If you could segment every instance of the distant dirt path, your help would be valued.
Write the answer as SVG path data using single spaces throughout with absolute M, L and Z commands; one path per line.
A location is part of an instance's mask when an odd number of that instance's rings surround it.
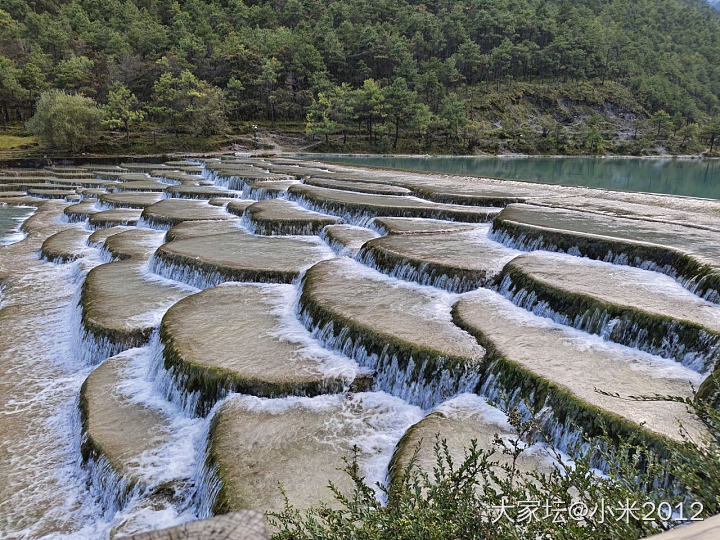
M 278 153 L 297 152 L 307 151 L 319 143 L 319 141 L 307 142 L 304 137 L 297 134 L 291 134 L 280 132 L 263 132 L 259 134 L 257 141 L 260 145 L 265 147 L 262 152 Z

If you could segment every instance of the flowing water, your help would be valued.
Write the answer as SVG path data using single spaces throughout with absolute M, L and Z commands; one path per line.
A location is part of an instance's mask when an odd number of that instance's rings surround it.
M 33 209 L 29 208 L 10 206 L 0 204 L 0 246 L 4 246 L 18 241 L 23 239 L 24 235 L 19 229 L 23 221 L 32 214 Z
M 155 333 L 147 345 L 125 351 L 110 360 L 121 366 L 113 394 L 128 404 L 139 404 L 152 410 L 161 419 L 167 436 L 133 463 L 132 474 L 143 485 L 130 490 L 103 460 L 83 464 L 80 452 L 81 432 L 77 401 L 82 383 L 95 368 L 83 354 L 79 294 L 88 271 L 108 261 L 109 253 L 97 246 L 89 247 L 77 261 L 63 265 L 41 260 L 37 255 L 43 240 L 55 232 L 72 226 L 85 231 L 85 223 L 70 223 L 62 217 L 67 203 L 51 200 L 28 221 L 27 234 L 19 232 L 18 226 L 33 210 L 0 206 L 0 244 L 11 244 L 0 248 L 0 278 L 7 282 L 0 299 L 0 538 L 103 538 L 116 532 L 127 534 L 176 524 L 207 516 L 217 487 L 204 465 L 209 422 L 223 401 L 217 403 L 206 417 L 195 416 L 194 396 L 184 393 L 163 366 L 162 347 Z M 289 285 L 271 286 L 282 291 L 284 304 L 278 308 L 284 338 L 327 359 L 329 371 L 335 365 L 379 368 L 373 391 L 362 395 L 395 412 L 393 423 L 373 426 L 374 432 L 355 442 L 366 443 L 375 457 L 364 465 L 370 478 L 381 483 L 397 439 L 424 414 L 450 396 L 477 388 L 479 375 L 444 373 L 429 385 L 409 378 L 414 366 L 399 367 L 396 357 L 383 360 L 365 349 L 363 343 L 347 344 L 343 334 L 333 335 L 328 326 L 319 327 L 299 305 L 300 278 Z M 384 291 L 385 297 L 425 298 L 420 317 L 451 327 L 450 309 L 461 295 L 436 288 L 444 284 L 400 271 L 374 268 L 371 260 L 344 258 L 341 285 L 352 281 Z M 176 286 L 179 280 L 203 289 L 226 279 L 213 279 L 184 264 L 171 273 L 156 257 L 138 271 L 141 280 Z M 516 318 L 517 326 L 561 326 L 509 302 L 495 292 L 484 288 L 481 293 Z M 498 244 L 489 237 L 487 224 L 461 234 L 497 251 L 495 272 L 520 251 Z M 634 360 L 638 368 L 650 371 L 675 370 L 683 378 L 699 382 L 698 375 L 673 361 L 644 354 Z M 603 339 L 572 329 L 578 347 L 604 347 Z M 298 236 L 320 253 L 319 260 L 334 256 L 328 245 L 317 237 Z M 273 243 L 277 240 L 251 235 L 245 219 L 234 223 L 254 242 Z M 272 409 L 283 400 L 247 398 L 256 407 Z M 174 486 L 175 494 L 167 499 L 154 498 L 155 489 L 167 484 Z M 341 213 L 299 200 L 299 206 L 337 215 Z M 494 398 L 492 380 L 488 379 L 478 392 Z M 204 170 L 203 177 L 227 185 L 227 178 Z M 323 402 L 333 398 L 289 398 L 290 401 Z M 558 423 L 557 439 L 574 436 Z M 356 224 L 373 225 L 370 215 L 352 220 Z M 363 163 L 412 168 L 400 162 L 369 163 Z M 274 254 L 286 259 L 291 255 L 286 246 Z M 612 349 L 624 354 L 632 349 L 613 344 Z M 232 189 L 243 189 L 247 184 L 239 179 Z M 262 257 L 271 259 L 274 251 L 268 247 Z M 548 172 L 534 169 L 533 179 Z M 205 246 L 203 256 L 218 248 Z M 154 313 L 154 324 L 163 313 Z M 288 237 L 277 244 L 287 246 Z M 519 165 L 515 175 L 524 174 Z M 386 326 L 393 328 L 394 317 Z
M 36 213 L 24 239 L 0 248 L 0 274 L 5 276 L 0 316 L 0 477 L 0 538 L 49 538 L 94 539 L 106 537 L 115 529 L 127 533 L 171 525 L 197 518 L 195 508 L 185 499 L 174 505 L 146 505 L 141 492 L 131 492 L 120 505 L 114 496 L 117 481 L 101 463 L 83 467 L 80 453 L 81 431 L 78 409 L 80 387 L 95 367 L 83 361 L 78 336 L 80 288 L 88 271 L 105 261 L 100 250 L 91 249 L 79 260 L 69 264 L 54 264 L 38 258 L 40 243 L 51 234 L 68 226 L 61 218 L 65 203 L 52 201 Z M 153 385 L 148 357 L 152 355 L 152 344 L 130 353 L 132 359 L 116 389 L 122 395 L 156 410 L 168 418 L 171 443 L 159 448 L 137 465 L 142 475 L 154 486 L 177 477 L 193 479 L 198 457 L 204 449 L 205 422 L 185 417 L 172 403 L 163 400 Z
M 76 402 L 79 388 L 91 368 L 73 361 L 72 336 L 67 323 L 74 309 L 75 294 L 84 273 L 96 261 L 60 266 L 40 261 L 36 254 L 41 239 L 32 233 L 24 240 L 0 249 L 0 269 L 8 276 L 0 316 L 0 358 L 3 376 L 0 380 L 0 475 L 0 535 L 6 538 L 36 538 L 52 534 L 62 538 L 61 532 L 88 538 L 97 537 L 105 527 L 104 516 L 94 495 L 86 488 L 87 478 L 80 467 L 79 436 Z M 59 218 L 59 213 L 51 211 L 38 214 L 44 228 Z
M 506 156 L 498 157 L 428 156 L 330 155 L 305 155 L 330 162 L 451 174 L 497 178 L 553 184 L 602 188 L 621 191 L 646 192 L 720 199 L 720 160 L 641 158 L 550 157 L 544 156 Z

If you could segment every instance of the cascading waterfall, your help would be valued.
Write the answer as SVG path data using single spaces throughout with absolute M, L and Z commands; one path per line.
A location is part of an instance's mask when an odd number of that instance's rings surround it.
M 178 406 L 188 416 L 198 416 L 202 410 L 201 403 L 201 392 L 188 390 L 187 376 L 173 367 L 167 368 L 165 364 L 164 346 L 160 341 L 156 332 L 151 342 L 152 353 L 150 368 L 150 376 L 157 390 L 164 398 Z M 219 401 L 223 400 L 230 393 L 218 388 Z
M 557 450 L 572 456 L 584 455 L 590 450 L 590 446 L 584 439 L 583 430 L 569 420 L 561 422 L 549 405 L 545 404 L 538 408 L 536 415 L 540 421 L 539 425 L 540 429 L 534 436 L 532 442 L 548 443 Z M 526 421 L 534 414 L 528 407 L 525 399 L 520 393 L 520 388 L 515 389 L 509 393 L 507 388 L 498 381 L 493 371 L 492 363 L 488 368 L 488 374 L 476 393 L 491 402 L 501 404 L 504 410 L 517 409 Z M 594 452 L 591 458 L 591 465 L 602 472 L 607 471 L 608 465 L 602 453 Z M 530 395 L 526 400 L 532 402 L 534 396 Z
M 243 191 L 246 186 L 246 179 L 241 177 L 223 175 L 215 172 L 209 172 L 205 179 L 213 182 L 216 187 L 225 188 L 234 191 Z
M 410 263 L 391 263 L 387 265 L 379 264 L 373 251 L 368 249 L 362 249 L 354 259 L 366 266 L 400 280 L 414 282 L 424 286 L 429 286 L 455 293 L 462 293 L 474 290 L 486 284 L 486 279 L 470 277 L 464 274 L 451 275 L 435 268 L 430 263 L 419 263 L 415 265 Z
M 165 260 L 161 258 L 156 254 L 150 259 L 149 270 L 154 273 L 165 278 L 189 285 L 198 289 L 204 289 L 216 286 L 220 284 L 231 280 L 227 279 L 221 272 L 207 269 L 199 270 L 189 266 L 169 260 Z
M 157 346 L 155 340 L 150 345 L 122 353 L 132 358 L 124 372 L 124 377 L 116 383 L 117 392 L 131 401 L 163 414 L 167 418 L 170 428 L 169 440 L 153 447 L 150 453 L 145 453 L 140 461 L 132 465 L 134 482 L 130 483 L 118 473 L 106 458 L 91 451 L 86 451 L 85 467 L 89 470 L 94 490 L 100 494 L 100 501 L 106 513 L 113 522 L 122 525 L 122 533 L 129 533 L 155 528 L 159 525 L 169 526 L 198 518 L 193 497 L 195 487 L 197 464 L 203 454 L 208 420 L 185 415 L 184 411 L 158 393 L 153 376 L 152 357 Z
M 666 334 L 659 343 L 651 338 L 646 328 L 629 318 L 620 318 L 614 317 L 606 311 L 595 309 L 589 310 L 572 317 L 552 309 L 547 301 L 540 300 L 534 291 L 514 286 L 511 276 L 507 275 L 493 289 L 517 305 L 541 317 L 545 317 L 565 326 L 570 326 L 591 334 L 599 335 L 604 339 L 618 343 L 655 355 L 676 360 L 686 367 L 704 374 L 712 370 L 720 353 L 720 336 L 711 334 L 703 330 L 699 330 L 697 339 L 692 348 L 679 337 L 683 334 L 683 325 L 675 321 L 666 323 Z
M 67 215 L 69 214 L 64 214 L 60 217 L 60 221 L 64 223 L 81 223 L 87 220 L 87 215 L 73 214 Z
M 83 311 L 81 301 L 82 291 L 81 287 L 76 293 L 73 302 L 74 308 L 70 318 L 71 330 L 73 334 L 73 341 L 74 355 L 83 365 L 97 365 L 105 359 L 114 355 L 130 347 L 122 343 L 115 342 L 104 336 L 99 336 L 88 330 L 85 326 L 83 320 Z
M 137 487 L 130 486 L 121 475 L 116 472 L 109 461 L 103 455 L 95 455 L 84 460 L 83 465 L 89 477 L 89 489 L 102 510 L 106 519 L 112 521 L 115 515 L 122 511 L 132 500 L 142 497 L 142 490 Z M 82 433 L 82 438 L 80 442 L 81 449 L 87 437 L 87 433 Z M 79 420 L 77 429 L 81 430 Z
M 349 250 L 340 242 L 330 237 L 323 228 L 318 234 L 318 237 L 325 242 L 336 255 L 341 256 L 350 256 Z
M 118 352 L 103 343 L 87 343 L 88 337 L 82 328 L 81 313 L 78 305 L 83 280 L 90 269 L 104 262 L 97 251 L 93 250 L 71 264 L 58 265 L 47 263 L 49 270 L 75 285 L 75 292 L 67 302 L 67 316 L 58 318 L 57 338 L 53 338 L 57 324 L 42 320 L 34 321 L 42 326 L 48 339 L 54 341 L 43 350 L 54 350 L 55 360 L 69 373 L 64 379 L 54 378 L 48 388 L 53 394 L 70 392 L 75 396 L 59 408 L 48 420 L 53 425 L 48 434 L 58 433 L 63 435 L 53 440 L 60 450 L 72 457 L 53 456 L 53 460 L 63 463 L 57 474 L 65 490 L 74 490 L 67 494 L 67 514 L 61 519 L 73 524 L 73 538 L 97 538 L 107 536 L 112 529 L 128 533 L 176 524 L 198 518 L 191 496 L 192 480 L 174 484 L 175 495 L 159 506 L 159 500 L 165 497 L 167 481 L 166 471 L 176 471 L 183 462 L 186 477 L 193 479 L 195 461 L 202 453 L 204 438 L 198 438 L 198 433 L 204 433 L 205 420 L 186 418 L 152 388 L 148 371 L 148 358 L 139 357 L 132 373 L 118 383 L 118 392 L 128 394 L 145 405 L 165 410 L 177 432 L 174 440 L 138 466 L 149 475 L 149 483 L 129 484 L 125 478 L 117 473 L 106 457 L 85 451 L 81 460 L 80 448 L 87 448 L 87 435 L 82 426 L 78 396 L 80 386 L 92 369 L 88 365 Z M 39 520 L 20 535 L 41 535 L 43 520 Z M 194 439 L 197 452 L 188 450 L 187 443 Z M 69 336 L 65 330 L 68 318 L 73 326 Z M 57 512 L 53 507 L 46 512 L 50 520 Z M 150 508 L 145 504 L 149 496 L 155 501 Z M 135 351 L 151 351 L 152 345 Z M 163 464 L 163 454 L 165 459 L 172 467 Z
M 308 210 L 341 218 L 344 223 L 364 227 L 370 227 L 373 221 L 378 216 L 374 213 L 371 213 L 364 210 L 350 210 L 344 207 L 333 204 L 323 204 L 315 202 L 301 195 L 297 194 L 287 193 L 284 198 L 297 203 Z
M 596 259 L 608 263 L 623 266 L 630 266 L 663 274 L 673 278 L 684 287 L 704 300 L 715 303 L 720 303 L 720 292 L 712 287 L 705 287 L 705 282 L 711 279 L 709 275 L 695 276 L 687 276 L 680 274 L 672 264 L 662 264 L 636 256 L 632 257 L 626 253 L 616 253 L 612 250 L 608 250 L 603 257 Z M 564 249 L 551 242 L 545 240 L 542 234 L 536 237 L 532 237 L 523 233 L 516 236 L 503 229 L 492 227 L 490 233 L 490 238 L 511 248 L 520 251 L 533 251 L 542 250 L 582 257 L 585 256 L 577 245 Z
M 172 228 L 173 224 L 168 223 L 163 221 L 159 221 L 155 220 L 152 216 L 141 215 L 137 223 L 136 228 L 147 228 L 166 231 Z
M 195 509 L 198 519 L 204 519 L 212 517 L 215 501 L 221 489 L 221 482 L 217 474 L 218 470 L 217 465 L 213 465 L 209 459 L 209 440 L 211 425 L 211 420 L 207 420 L 204 435 L 205 442 L 202 452 L 199 457 L 196 472 L 193 478 L 193 489 L 190 495 L 190 498 Z M 221 406 L 222 402 L 219 403 L 207 417 L 212 418 L 213 414 L 217 407 Z
M 85 463 L 92 498 L 102 510 L 102 532 L 120 523 L 130 523 L 128 531 L 138 530 L 143 525 L 152 528 L 210 516 L 220 486 L 215 469 L 208 458 L 207 440 L 214 414 L 229 394 L 220 392 L 218 401 L 204 417 L 198 416 L 200 392 L 188 392 L 182 374 L 166 368 L 162 344 L 156 331 L 148 344 L 135 350 L 132 368 L 119 383 L 119 390 L 166 415 L 175 430 L 172 444 L 156 448 L 156 463 L 150 461 L 138 470 L 149 482 L 129 486 L 104 457 L 91 456 Z M 493 373 L 492 365 L 455 370 L 444 367 L 440 358 L 433 367 L 431 376 L 419 377 L 419 373 L 432 371 L 427 364 L 386 351 L 379 354 L 369 351 L 361 336 L 354 337 L 348 330 L 332 322 L 318 324 L 300 302 L 300 285 L 297 280 L 293 285 L 296 296 L 291 302 L 293 315 L 316 347 L 326 348 L 374 372 L 373 389 L 398 397 L 427 411 L 456 394 L 471 392 L 529 415 L 519 390 L 509 393 Z M 307 209 L 337 216 L 354 225 L 373 226 L 375 216 L 363 211 L 349 211 L 317 204 L 301 197 L 261 189 L 249 190 L 245 179 L 221 175 L 203 166 L 202 177 L 228 189 L 241 190 L 246 196 L 257 200 L 279 196 L 295 201 Z M 84 330 L 79 306 L 80 287 L 72 300 L 73 356 L 81 373 L 88 373 L 88 367 L 128 348 L 97 337 Z M 534 313 L 583 330 L 609 335 L 617 332 L 617 323 L 601 314 L 587 314 L 571 320 L 553 312 L 526 291 L 512 291 L 509 283 L 503 282 L 497 290 L 517 304 Z M 389 271 L 378 268 L 372 254 L 367 251 L 356 258 L 365 265 L 382 271 L 394 278 L 454 292 L 465 292 L 481 286 L 480 282 L 444 275 L 434 275 L 425 268 L 401 265 Z M 201 271 L 153 255 L 146 270 L 148 278 L 166 279 L 204 289 L 228 281 L 220 272 Z M 582 444 L 582 430 L 567 421 L 561 422 L 546 403 L 541 415 L 543 430 L 557 449 L 567 452 L 588 451 L 588 446 Z M 171 458 L 182 465 L 182 473 L 173 479 L 176 491 L 159 512 L 148 511 L 143 505 L 168 478 L 159 473 L 157 463 L 168 463 Z M 552 249 L 541 240 L 514 239 L 503 231 L 491 232 L 491 238 L 519 250 Z M 683 362 L 692 367 L 699 359 L 670 339 L 663 350 L 668 354 L 683 355 Z M 631 346 L 654 353 L 658 351 L 643 349 L 643 334 L 636 328 L 626 328 L 623 335 L 637 334 Z M 345 248 L 321 232 L 319 236 L 337 253 L 344 253 Z M 615 264 L 628 264 L 627 256 L 608 253 L 606 259 Z M 112 259 L 104 249 L 96 251 L 94 265 Z M 255 225 L 244 216 L 240 224 L 248 233 L 256 232 Z M 77 415 L 73 430 L 80 447 L 81 423 Z M 167 227 L 143 219 L 139 225 L 163 229 Z M 607 466 L 598 455 L 594 464 L 602 471 Z M 649 262 L 647 268 L 666 274 L 671 268 L 652 268 Z M 579 250 L 570 249 L 568 253 L 580 256 Z M 709 350 L 719 344 L 705 343 Z
M 711 278 L 707 275 L 706 276 L 687 278 L 679 278 L 678 281 L 686 288 L 703 299 L 711 302 L 720 304 L 720 291 L 710 287 L 705 287 L 705 282 Z
M 257 232 L 256 223 L 251 220 L 248 216 L 246 212 L 243 212 L 237 225 L 241 229 L 251 234 L 262 234 Z
M 444 369 L 439 358 L 432 375 L 424 379 L 417 378 L 417 373 L 426 373 L 427 363 L 417 365 L 412 357 L 400 359 L 397 355 L 384 352 L 379 355 L 368 351 L 361 337 L 354 338 L 346 328 L 336 328 L 337 324 L 331 321 L 323 325 L 316 324 L 309 312 L 298 305 L 298 317 L 314 338 L 318 340 L 326 347 L 356 360 L 360 366 L 373 370 L 373 389 L 399 397 L 412 404 L 428 410 L 455 394 L 475 391 L 480 380 L 480 374 L 473 370 L 454 370 Z
M 285 193 L 281 191 L 262 188 L 262 187 L 253 186 L 252 188 L 247 183 L 243 183 L 241 190 L 243 198 L 260 201 L 261 200 L 277 198 L 285 198 Z
M 39 273 L 54 293 L 46 296 L 50 308 L 39 318 L 28 322 L 27 341 L 23 342 L 23 352 L 15 356 L 15 365 L 7 374 L 20 380 L 19 373 L 9 374 L 16 369 L 23 371 L 32 397 L 24 402 L 7 402 L 14 407 L 13 414 L 30 414 L 33 409 L 40 408 L 41 419 L 40 430 L 21 443 L 28 446 L 24 459 L 39 461 L 37 467 L 30 467 L 15 461 L 14 468 L 18 471 L 43 471 L 53 462 L 55 466 L 39 483 L 43 489 L 35 493 L 35 487 L 21 492 L 23 499 L 39 499 L 34 503 L 46 506 L 42 516 L 23 526 L 24 517 L 17 519 L 12 516 L 13 501 L 4 501 L 10 505 L 5 516 L 23 529 L 5 529 L 10 536 L 25 537 L 46 536 L 58 521 L 72 525 L 75 538 L 96 538 L 106 535 L 112 525 L 100 502 L 104 494 L 93 489 L 92 475 L 82 466 L 80 453 L 81 435 L 77 398 L 79 388 L 90 369 L 75 357 L 73 338 L 66 331 L 67 321 L 75 310 L 80 284 L 89 269 L 101 262 L 89 254 L 80 260 L 61 265 L 43 262 L 31 269 L 31 273 Z M 75 287 L 76 293 L 63 300 L 62 291 Z M 59 506 L 54 506 L 46 499 L 55 496 L 61 498 Z M 13 478 L 4 478 L 10 484 Z

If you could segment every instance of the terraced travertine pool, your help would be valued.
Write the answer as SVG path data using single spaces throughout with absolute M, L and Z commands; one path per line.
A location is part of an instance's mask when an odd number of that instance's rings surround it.
M 222 158 L 0 171 L 0 306 L 0 538 L 103 538 L 161 528 L 240 509 L 281 510 L 280 482 L 297 508 L 333 500 L 327 482 L 348 488 L 348 478 L 337 470 L 356 445 L 362 473 L 370 484 L 389 482 L 419 444 L 419 464 L 430 469 L 435 434 L 441 434 L 456 456 L 474 439 L 484 446 L 514 433 L 505 413 L 493 403 L 513 406 L 527 400 L 544 409 L 543 426 L 557 450 L 569 452 L 604 419 L 619 438 L 637 435 L 659 449 L 681 439 L 679 420 L 692 437 L 703 437 L 705 427 L 679 402 L 633 402 L 602 394 L 692 396 L 694 386 L 702 397 L 720 406 L 719 392 L 709 381 L 720 352 L 720 201 L 344 166 L 284 157 L 227 157 Z M 520 468 L 543 471 L 553 465 L 546 446 L 532 439 Z

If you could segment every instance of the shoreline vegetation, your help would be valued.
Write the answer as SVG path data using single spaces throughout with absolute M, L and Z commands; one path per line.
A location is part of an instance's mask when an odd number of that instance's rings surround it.
M 678 0 L 597 2 L 529 1 L 481 2 L 466 0 L 425 4 L 348 0 L 326 4 L 308 1 L 203 3 L 190 0 L 174 3 L 115 0 L 100 5 L 84 0 L 33 3 L 17 0 L 0 10 L 0 157 L 27 157 L 55 153 L 147 154 L 270 146 L 256 132 L 271 133 L 281 146 L 319 152 L 348 152 L 456 154 L 649 155 L 717 155 L 720 138 L 720 14 L 700 0 Z
M 121 135 L 115 131 L 101 134 L 98 142 L 77 153 L 64 149 L 45 146 L 19 126 L 7 128 L 10 135 L 6 135 L 0 131 L 0 167 L 31 167 L 54 163 L 80 164 L 85 163 L 120 162 L 127 159 L 154 159 L 161 160 L 175 156 L 200 155 L 219 155 L 237 152 L 246 152 L 258 155 L 294 154 L 311 156 L 316 159 L 322 159 L 323 154 L 335 157 L 442 157 L 473 158 L 494 157 L 507 159 L 530 157 L 565 158 L 641 159 L 656 160 L 720 160 L 720 154 L 716 152 L 680 153 L 628 153 L 624 154 L 606 153 L 598 154 L 583 152 L 576 153 L 484 152 L 469 153 L 460 149 L 456 154 L 443 147 L 431 149 L 421 149 L 417 152 L 390 149 L 386 153 L 376 147 L 362 144 L 362 136 L 358 135 L 358 141 L 351 149 L 348 145 L 328 146 L 311 142 L 303 133 L 296 131 L 261 130 L 255 138 L 250 127 L 239 127 L 237 132 L 202 138 L 184 135 L 177 136 L 152 129 L 136 133 L 130 142 L 116 142 Z

